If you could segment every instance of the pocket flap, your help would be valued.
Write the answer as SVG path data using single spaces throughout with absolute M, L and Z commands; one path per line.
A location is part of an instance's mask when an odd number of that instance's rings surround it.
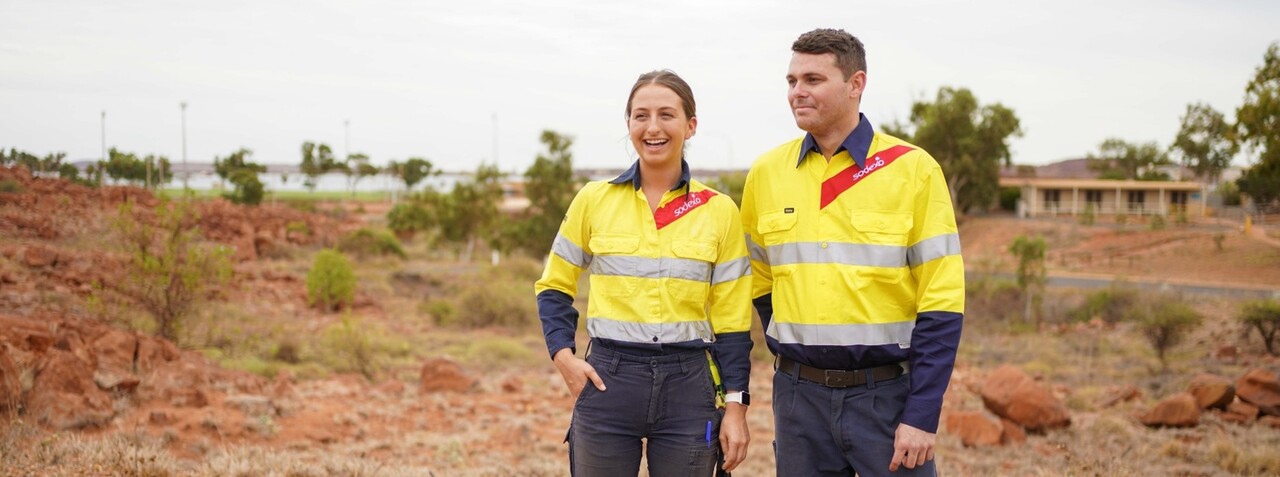
M 787 213 L 783 211 L 762 215 L 758 224 L 758 229 L 761 234 L 791 230 L 795 225 L 797 221 L 796 213 Z
M 912 214 L 900 212 L 870 211 L 853 211 L 851 215 L 851 223 L 854 228 L 861 232 L 887 234 L 904 235 L 909 232 L 913 224 Z
M 707 241 L 691 240 L 676 242 L 672 244 L 672 250 L 675 256 L 682 258 L 691 259 L 714 263 L 716 258 L 716 247 L 715 243 Z
M 638 249 L 639 241 L 639 236 L 621 235 L 610 235 L 594 235 L 590 238 L 589 247 L 593 254 L 632 254 Z

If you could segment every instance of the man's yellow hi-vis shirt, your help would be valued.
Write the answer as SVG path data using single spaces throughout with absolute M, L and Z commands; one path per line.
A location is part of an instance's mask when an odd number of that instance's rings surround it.
M 649 355 L 668 351 L 711 348 L 720 366 L 725 387 L 745 391 L 749 375 L 751 268 L 737 207 L 731 199 L 689 178 L 687 163 L 683 167 L 681 183 L 663 195 L 658 211 L 652 213 L 640 186 L 638 162 L 613 181 L 587 183 L 574 198 L 554 242 L 543 276 L 535 285 L 540 315 L 550 355 L 574 344 L 578 312 L 571 306 L 581 272 L 590 270 L 590 286 L 586 323 L 589 336 L 598 344 L 629 353 Z
M 766 339 L 771 351 L 807 365 L 825 369 L 857 370 L 909 360 L 912 386 L 902 422 L 933 433 L 959 341 L 964 303 L 964 274 L 953 208 L 941 168 L 928 153 L 895 137 L 875 132 L 864 116 L 829 163 L 818 150 L 811 136 L 791 141 L 763 155 L 751 169 L 745 186 L 742 213 L 753 265 L 753 296 L 766 329 Z

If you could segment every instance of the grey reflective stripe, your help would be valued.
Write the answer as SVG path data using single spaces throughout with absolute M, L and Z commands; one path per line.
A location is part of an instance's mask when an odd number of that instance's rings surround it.
M 822 346 L 877 345 L 896 344 L 903 348 L 909 348 L 915 321 L 874 324 L 808 324 L 782 323 L 772 320 L 765 334 L 784 344 L 797 344 Z
M 746 241 L 749 251 L 751 260 L 760 262 L 766 265 L 770 264 L 767 253 L 764 248 L 756 243 L 751 239 L 750 234 L 746 234 Z
M 654 258 L 630 256 L 604 255 L 598 255 L 591 261 L 590 270 L 592 274 L 635 277 L 640 278 L 674 278 L 705 282 L 709 281 L 711 276 L 711 264 L 703 261 L 668 257 Z
M 628 342 L 653 344 L 658 343 L 678 343 L 699 340 L 709 343 L 713 341 L 713 334 L 710 324 L 705 320 L 668 323 L 643 323 L 622 321 L 598 317 L 587 318 L 587 328 L 590 336 Z
M 926 239 L 910 247 L 907 252 L 908 263 L 913 267 L 917 266 L 935 259 L 951 255 L 959 255 L 961 252 L 958 234 L 945 234 Z
M 731 261 L 716 265 L 712 273 L 711 284 L 713 286 L 718 284 L 735 280 L 751 274 L 751 266 L 748 257 L 742 257 Z
M 902 267 L 907 265 L 907 247 L 887 245 L 841 243 L 837 242 L 826 242 L 826 247 L 817 242 L 799 242 L 775 245 L 767 248 L 770 266 L 777 266 L 804 263 L 853 265 L 858 266 L 891 267 Z
M 552 245 L 552 252 L 569 263 L 581 269 L 586 269 L 592 260 L 592 256 L 562 235 L 558 233 Z

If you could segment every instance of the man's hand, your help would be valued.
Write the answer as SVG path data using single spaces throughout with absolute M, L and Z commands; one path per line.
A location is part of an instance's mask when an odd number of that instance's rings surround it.
M 554 359 L 555 364 L 561 374 L 572 397 L 576 400 L 578 396 L 585 387 L 589 379 L 600 392 L 607 390 L 601 378 L 590 364 L 574 355 L 571 348 L 564 348 L 556 352 Z
M 909 469 L 924 465 L 925 462 L 934 458 L 934 446 L 936 435 L 908 425 L 904 423 L 900 423 L 896 430 L 895 435 L 894 447 L 895 451 L 889 467 L 890 472 L 895 471 L 902 465 Z
M 745 459 L 750 439 L 749 433 L 746 423 L 746 414 L 747 406 L 737 403 L 727 403 L 725 415 L 722 420 L 719 437 L 721 449 L 724 454 L 725 460 L 723 467 L 725 471 L 732 471 Z

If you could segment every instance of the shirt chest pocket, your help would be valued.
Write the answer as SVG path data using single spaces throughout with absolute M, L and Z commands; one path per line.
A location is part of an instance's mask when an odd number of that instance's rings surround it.
M 592 291 L 606 295 L 617 296 L 631 295 L 635 291 L 640 274 L 642 257 L 636 256 L 640 242 L 639 236 L 622 234 L 595 234 L 590 237 L 588 245 L 593 256 L 590 267 Z
M 794 212 L 779 211 L 762 215 L 758 223 L 757 227 L 764 241 L 766 246 L 776 245 L 795 241 L 795 227 L 797 222 L 797 218 Z
M 684 240 L 672 243 L 673 259 L 667 260 L 662 271 L 668 293 L 674 298 L 699 303 L 705 303 L 708 296 L 711 277 L 717 254 L 717 243 L 709 240 Z
M 913 217 L 911 213 L 892 211 L 874 211 L 858 210 L 851 213 L 851 225 L 854 232 L 854 242 L 861 243 L 900 246 L 904 248 L 907 244 L 908 236 L 913 224 Z

